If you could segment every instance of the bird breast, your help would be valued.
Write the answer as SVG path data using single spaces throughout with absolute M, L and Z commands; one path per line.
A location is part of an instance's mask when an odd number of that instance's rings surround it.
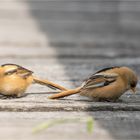
M 0 79 L 0 93 L 6 95 L 11 95 L 15 94 L 16 95 L 20 93 L 24 93 L 29 85 L 32 83 L 32 77 L 28 77 L 27 79 L 24 79 L 18 76 L 12 75 L 11 76 L 3 78 Z

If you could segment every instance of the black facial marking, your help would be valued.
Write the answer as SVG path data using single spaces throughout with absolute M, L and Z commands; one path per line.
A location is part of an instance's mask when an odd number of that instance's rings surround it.
M 133 82 L 130 83 L 132 84 L 130 84 L 132 88 L 135 88 L 137 84 L 134 80 Z
M 10 70 L 10 71 L 3 73 L 6 75 L 10 75 L 17 72 L 17 69 L 13 69 L 15 70 Z

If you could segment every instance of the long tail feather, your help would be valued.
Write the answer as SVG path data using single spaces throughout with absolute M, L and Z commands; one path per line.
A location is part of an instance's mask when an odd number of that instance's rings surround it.
M 47 98 L 51 99 L 56 99 L 68 96 L 74 94 L 78 93 L 80 91 L 81 87 L 74 89 L 61 92 L 57 94 L 56 94 L 53 95 Z
M 39 84 L 44 85 L 56 90 L 56 89 L 63 90 L 69 90 L 67 89 L 66 88 L 59 85 L 55 83 L 51 82 L 47 80 L 41 80 L 37 78 L 34 77 L 34 82 Z

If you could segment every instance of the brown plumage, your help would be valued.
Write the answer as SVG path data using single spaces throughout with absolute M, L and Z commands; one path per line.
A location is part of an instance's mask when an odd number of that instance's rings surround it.
M 37 78 L 33 76 L 33 72 L 25 68 L 15 64 L 5 64 L 0 66 L 0 93 L 7 96 L 19 97 L 23 95 L 27 88 L 33 83 L 37 83 L 43 85 L 45 85 L 51 88 L 56 89 L 65 90 L 67 89 L 63 87 L 47 80 L 42 80 Z
M 86 96 L 92 98 L 96 100 L 107 100 L 109 101 L 118 99 L 122 94 L 128 90 L 130 90 L 135 91 L 135 90 L 137 83 L 138 80 L 136 75 L 130 68 L 126 67 L 109 67 L 111 68 L 106 68 L 99 71 L 94 74 L 85 81 L 82 85 L 82 86 L 75 89 L 70 90 L 66 91 L 50 96 L 49 99 L 55 99 L 60 98 L 74 94 L 78 93 L 83 96 Z

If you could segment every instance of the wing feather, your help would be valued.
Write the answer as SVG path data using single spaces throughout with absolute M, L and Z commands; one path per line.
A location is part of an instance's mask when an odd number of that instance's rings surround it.
M 11 75 L 15 73 L 20 76 L 24 78 L 28 77 L 28 76 L 32 75 L 33 72 L 21 66 L 14 64 L 3 64 L 5 65 L 1 65 L 1 67 L 5 67 L 5 75 Z
M 95 74 L 90 77 L 86 80 L 82 86 L 83 89 L 91 89 L 92 87 L 92 89 L 106 86 L 116 81 L 116 80 L 118 76 L 117 74 L 113 73 L 97 73 L 99 74 Z

